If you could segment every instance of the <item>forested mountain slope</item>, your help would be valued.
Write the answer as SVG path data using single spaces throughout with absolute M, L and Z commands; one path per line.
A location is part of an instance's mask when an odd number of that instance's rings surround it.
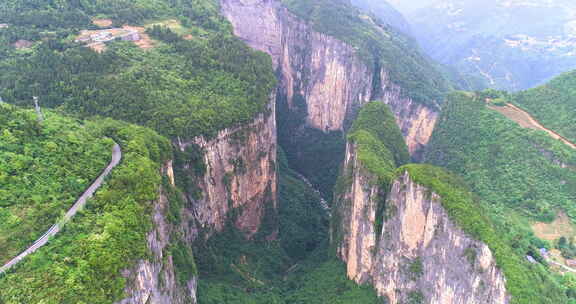
M 0 37 L 7 42 L 1 62 L 0 92 L 7 102 L 29 106 L 32 95 L 40 96 L 42 105 L 62 108 L 79 115 L 103 115 L 148 126 L 166 135 L 190 138 L 199 135 L 213 135 L 221 129 L 250 121 L 257 113 L 265 111 L 274 82 L 268 58 L 263 54 L 252 51 L 230 34 L 227 23 L 218 15 L 217 4 L 207 1 L 174 4 L 168 1 L 117 2 L 105 1 L 93 7 L 70 1 L 63 10 L 56 4 L 44 3 L 40 8 L 21 2 L 7 20 L 10 26 L 0 29 Z M 92 16 L 104 16 L 112 18 L 118 25 L 148 25 L 155 47 L 145 50 L 126 42 L 112 43 L 105 52 L 97 53 L 74 42 L 77 31 L 98 28 L 91 21 Z M 181 33 L 177 34 L 165 27 L 151 26 L 174 17 Z M 27 39 L 33 43 L 33 48 L 22 50 L 11 46 L 16 40 Z M 65 15 L 72 12 L 86 17 L 71 25 L 64 22 L 71 19 Z M 47 18 L 46 23 L 34 23 Z M 30 21 L 22 18 L 31 14 Z
M 250 1 L 222 0 L 222 12 L 232 23 L 234 33 L 254 48 L 270 54 L 279 80 L 277 91 L 279 143 L 285 149 L 290 165 L 303 174 L 330 199 L 331 193 L 344 152 L 343 135 L 350 126 L 358 109 L 364 104 L 372 100 L 381 100 L 390 105 L 413 156 L 418 158 L 426 144 L 433 128 L 443 96 L 450 89 L 450 84 L 427 58 L 421 55 L 413 40 L 386 25 L 384 21 L 374 17 L 352 6 L 345 0 L 308 1 L 298 0 Z
M 527 90 L 514 95 L 511 101 L 529 112 L 546 127 L 551 129 L 573 142 L 576 141 L 576 71 L 571 71 L 555 78 L 549 82 L 539 87 Z
M 546 266 L 540 255 L 538 248 L 555 246 L 536 237 L 531 226 L 534 222 L 549 222 L 555 219 L 559 211 L 566 212 L 570 217 L 574 216 L 573 201 L 576 177 L 573 167 L 576 151 L 567 145 L 552 138 L 544 132 L 524 128 L 493 109 L 487 108 L 485 96 L 480 93 L 455 92 L 451 94 L 432 138 L 430 148 L 426 155 L 426 161 L 449 169 L 461 175 L 476 194 L 488 216 L 496 225 L 496 230 L 506 243 L 510 245 L 518 256 L 530 255 Z M 542 277 L 548 277 L 548 282 L 563 282 L 563 278 L 554 278 L 554 274 L 538 266 L 530 270 Z M 550 287 L 545 294 L 552 299 L 561 295 L 559 287 Z M 558 304 L 566 299 L 557 298 Z
M 353 303 L 361 293 L 373 303 L 376 296 L 368 289 L 360 289 L 342 273 L 342 264 L 328 257 L 317 243 L 324 242 L 327 226 L 326 211 L 318 204 L 311 208 L 318 195 L 292 173 L 279 183 L 285 203 L 278 208 L 276 201 L 276 135 L 274 99 L 271 95 L 275 82 L 269 57 L 252 50 L 231 35 L 230 27 L 219 14 L 217 3 L 212 1 L 105 1 L 90 3 L 70 1 L 33 3 L 25 1 L 3 2 L 0 36 L 4 42 L 0 59 L 0 94 L 6 102 L 29 107 L 35 95 L 43 108 L 55 108 L 75 117 L 87 118 L 99 115 L 141 124 L 151 130 L 97 117 L 85 125 L 99 137 L 112 137 L 123 146 L 124 161 L 81 215 L 68 225 L 63 233 L 0 279 L 0 303 L 143 303 L 147 301 L 166 303 L 224 302 L 220 287 L 228 281 L 212 280 L 205 267 L 215 257 L 200 255 L 198 269 L 193 256 L 197 248 L 217 248 L 218 241 L 232 234 L 240 248 L 251 248 L 259 255 L 271 246 L 286 261 L 298 262 L 318 247 L 317 258 L 298 271 L 298 278 L 327 277 L 325 283 L 310 289 L 296 279 L 277 298 L 282 299 L 300 290 L 296 298 L 323 301 L 320 289 L 337 290 L 331 297 L 345 294 L 340 287 L 345 283 L 351 294 L 341 303 Z M 141 40 L 111 41 L 97 48 L 83 42 L 87 29 L 91 40 L 135 28 Z M 247 257 L 228 242 L 217 261 L 238 259 L 242 269 Z M 230 300 L 251 299 L 252 282 L 250 276 L 239 275 L 244 286 L 233 285 L 240 293 Z M 276 286 L 286 270 L 260 263 Z M 238 269 L 227 263 L 222 271 L 236 273 Z M 326 276 L 313 272 L 318 264 L 326 265 L 317 271 L 330 273 Z M 150 129 L 170 137 L 174 148 L 168 146 L 168 140 Z M 278 224 L 277 207 L 284 216 Z M 46 124 L 51 126 L 53 117 L 48 115 Z M 197 273 L 203 273 L 204 280 L 197 281 Z M 201 288 L 197 299 L 196 288 L 199 281 Z
M 355 6 L 360 8 L 364 11 L 372 14 L 378 18 L 383 22 L 389 26 L 408 35 L 412 34 L 411 33 L 411 29 L 409 24 L 402 14 L 386 1 L 355 0 L 350 0 L 350 3 Z
M 276 135 L 274 102 L 270 97 L 275 81 L 269 58 L 263 54 L 252 50 L 231 35 L 229 26 L 219 14 L 217 3 L 212 1 L 102 1 L 95 3 L 68 1 L 34 3 L 27 1 L 2 2 L 0 36 L 3 41 L 0 59 L 0 95 L 6 102 L 29 107 L 36 95 L 42 108 L 54 108 L 76 117 L 106 116 L 144 125 L 170 137 L 176 149 L 170 147 L 168 139 L 159 136 L 153 130 L 98 118 L 90 125 L 95 134 L 112 137 L 123 146 L 125 159 L 82 216 L 74 220 L 63 233 L 4 277 L 1 282 L 0 302 L 13 303 L 139 303 L 148 299 L 160 303 L 196 303 L 196 271 L 191 247 L 201 228 L 205 238 L 223 226 L 229 213 L 245 204 L 236 226 L 245 234 L 257 231 L 267 208 L 275 213 L 275 180 Z M 126 39 L 120 38 L 95 47 L 94 42 L 118 33 L 133 33 Z M 50 127 L 55 122 L 50 115 L 45 124 Z M 101 169 L 97 165 L 86 172 Z M 77 165 L 84 165 L 80 158 Z
M 52 199 L 61 197 L 63 206 L 66 197 L 73 197 L 83 190 L 81 176 L 58 177 L 59 170 L 82 170 L 97 175 L 108 160 L 111 139 L 98 141 L 105 136 L 112 137 L 124 147 L 123 162 L 114 172 L 103 188 L 87 205 L 85 210 L 65 227 L 64 231 L 40 250 L 28 257 L 7 274 L 0 278 L 0 300 L 4 303 L 110 303 L 122 296 L 126 279 L 122 275 L 121 270 L 131 266 L 134 260 L 147 258 L 150 254 L 146 244 L 146 236 L 152 225 L 152 202 L 159 197 L 158 188 L 161 182 L 160 166 L 171 154 L 170 142 L 150 130 L 110 120 L 96 120 L 87 122 L 82 126 L 76 121 L 49 112 L 43 125 L 32 126 L 38 133 L 28 134 L 26 150 L 32 152 L 36 141 L 35 155 L 42 164 L 35 172 L 40 173 L 51 165 L 54 176 L 30 175 L 30 179 L 44 177 L 43 183 L 30 184 L 22 197 L 31 196 L 36 198 L 44 183 L 49 183 L 62 192 L 47 197 Z M 20 220 L 20 226 L 35 228 L 36 222 L 45 223 L 47 227 L 54 223 L 55 217 L 41 209 L 51 206 L 43 201 L 30 205 L 31 201 L 23 199 L 20 203 L 25 210 L 33 208 L 35 212 Z M 74 147 L 74 153 L 69 154 L 70 159 L 59 160 L 46 157 L 54 147 L 50 142 L 44 142 L 50 134 L 63 136 L 51 139 L 61 144 L 57 148 L 64 152 Z M 12 126 L 30 124 L 30 112 L 11 108 Z M 20 233 L 21 228 L 6 227 L 2 236 Z M 27 246 L 33 238 L 21 237 L 22 246 Z M 75 188 L 66 188 L 69 178 L 73 178 Z M 90 149 L 99 145 L 102 156 L 98 157 L 98 148 L 90 155 Z M 90 160 L 82 158 L 87 154 L 91 156 Z M 49 149 L 42 154 L 42 147 Z M 27 154 L 12 154 L 23 157 Z M 38 214 L 41 210 L 48 215 Z M 90 182 L 91 176 L 84 179 Z M 8 108 L 2 106 L 3 112 Z M 60 207 L 66 209 L 69 205 Z
M 384 104 L 372 103 L 363 107 L 348 136 L 347 152 L 335 193 L 332 227 L 332 238 L 339 257 L 347 263 L 347 275 L 357 282 L 373 285 L 379 295 L 388 299 L 388 303 L 403 303 L 420 299 L 421 303 L 457 303 L 465 299 L 474 303 L 568 303 L 561 287 L 541 265 L 532 265 L 524 259 L 531 247 L 519 249 L 517 244 L 510 242 L 507 234 L 501 235 L 500 218 L 485 216 L 485 209 L 492 208 L 477 198 L 459 177 L 442 169 L 427 165 L 404 165 L 408 159 L 402 156 L 402 141 Z M 476 287 L 476 281 L 485 282 L 481 290 Z M 447 118 L 439 122 L 444 129 Z M 452 108 L 452 96 L 447 106 Z M 461 130 L 451 125 L 449 130 Z
M 103 137 L 98 137 L 75 120 L 61 116 L 50 111 L 44 111 L 45 122 L 40 122 L 34 110 L 24 110 L 5 104 L 0 104 L 0 127 L 2 147 L 0 151 L 0 205 L 2 209 L 0 232 L 0 261 L 2 265 L 29 246 L 58 220 L 60 216 L 72 206 L 77 198 L 100 173 L 109 161 L 112 141 Z

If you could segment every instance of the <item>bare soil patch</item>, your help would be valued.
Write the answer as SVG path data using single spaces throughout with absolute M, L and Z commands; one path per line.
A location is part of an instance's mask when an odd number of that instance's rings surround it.
M 33 42 L 26 40 L 21 40 L 23 39 L 16 41 L 13 45 L 16 49 L 20 49 L 27 48 L 31 47 L 33 44 Z
M 106 43 L 113 40 L 125 38 L 132 33 L 138 32 L 138 37 L 130 40 L 139 47 L 143 49 L 150 49 L 154 47 L 155 43 L 145 31 L 147 30 L 143 27 L 138 27 L 125 25 L 121 28 L 113 28 L 98 30 L 82 30 L 76 39 L 77 42 L 86 43 L 86 46 L 98 52 L 104 52 L 106 49 Z M 106 34 L 105 41 L 97 40 L 92 37 Z
M 101 53 L 105 51 L 106 50 L 106 46 L 105 43 L 101 43 L 101 42 L 99 43 L 94 43 L 87 45 L 90 48 L 99 53 Z
M 526 128 L 545 131 L 550 136 L 555 139 L 559 140 L 571 147 L 571 148 L 576 149 L 576 144 L 572 143 L 562 136 L 550 129 L 546 128 L 535 119 L 531 115 L 525 111 L 512 104 L 507 104 L 504 106 L 496 106 L 488 104 L 488 108 L 492 109 L 502 114 L 513 121 L 519 124 L 521 127 Z
M 103 28 L 112 26 L 113 22 L 111 19 L 93 19 L 92 21 L 95 25 Z
M 150 37 L 146 32 L 146 28 L 142 27 L 138 27 L 134 26 L 124 25 L 122 28 L 126 30 L 130 30 L 137 31 L 140 35 L 140 40 L 134 42 L 137 46 L 143 49 L 150 49 L 154 47 L 155 47 L 156 43 Z
M 569 217 L 564 213 L 560 212 L 554 221 L 550 223 L 537 222 L 532 225 L 532 228 L 535 234 L 538 238 L 550 241 L 554 241 L 563 236 L 569 239 L 573 239 L 576 234 L 576 230 L 573 225 Z
M 546 130 L 542 126 L 530 117 L 526 112 L 520 111 L 514 108 L 509 105 L 503 106 L 493 106 L 489 105 L 488 107 L 502 114 L 520 125 L 521 127 L 526 128 L 538 130 Z

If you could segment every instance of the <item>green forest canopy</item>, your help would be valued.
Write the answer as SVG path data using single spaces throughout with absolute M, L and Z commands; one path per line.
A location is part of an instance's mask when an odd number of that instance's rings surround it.
M 515 94 L 511 101 L 529 112 L 540 122 L 546 127 L 555 131 L 565 137 L 572 142 L 576 142 L 576 71 L 572 71 L 560 75 L 544 85 Z
M 6 43 L 6 48 L 0 51 L 0 94 L 8 102 L 29 107 L 32 95 L 39 96 L 42 106 L 57 107 L 75 115 L 85 116 L 100 115 L 128 121 L 150 127 L 167 136 L 189 138 L 199 135 L 213 136 L 218 130 L 247 122 L 253 119 L 256 114 L 265 112 L 275 81 L 270 58 L 263 53 L 252 50 L 231 34 L 229 25 L 219 14 L 217 6 L 211 0 L 183 1 L 156 0 L 152 1 L 102 1 L 92 5 L 72 1 L 63 3 L 66 9 L 92 16 L 108 13 L 107 9 L 118 5 L 126 8 L 128 14 L 136 14 L 141 10 L 150 11 L 137 20 L 120 19 L 133 24 L 152 22 L 158 18 L 175 18 L 184 26 L 201 29 L 201 34 L 190 40 L 184 39 L 167 28 L 155 27 L 149 29 L 149 34 L 159 42 L 156 48 L 146 51 L 126 42 L 113 42 L 105 53 L 97 53 L 74 43 L 71 38 L 80 28 L 90 28 L 89 23 L 78 25 L 51 23 L 48 35 L 46 26 L 14 23 L 6 29 L 0 30 L 0 40 L 9 42 L 26 37 L 36 42 L 32 49 L 24 51 L 16 50 Z M 37 5 L 29 2 L 19 1 L 9 5 L 15 14 L 40 14 L 45 11 L 57 14 L 62 11 L 53 9 L 57 4 L 50 2 Z M 162 15 L 155 9 L 159 6 L 171 8 L 160 10 Z
M 551 138 L 543 132 L 523 128 L 499 113 L 486 107 L 484 100 L 472 93 L 456 92 L 449 96 L 430 142 L 425 161 L 447 168 L 460 175 L 478 197 L 484 212 L 493 223 L 500 239 L 519 257 L 530 255 L 539 258 L 538 248 L 547 246 L 544 242 L 536 238 L 531 230 L 530 223 L 535 220 L 544 221 L 551 221 L 559 210 L 565 210 L 571 217 L 575 215 L 572 200 L 575 194 L 576 172 L 568 168 L 562 168 L 559 163 L 574 164 L 576 153 L 564 144 Z M 546 269 L 535 268 L 526 272 L 526 276 L 535 274 L 545 279 L 542 284 L 558 285 Z M 542 293 L 551 299 L 561 294 L 558 287 L 549 287 L 558 292 Z M 511 280 L 518 276 L 519 268 L 513 268 Z M 565 303 L 560 299 L 556 299 L 554 303 Z M 520 289 L 526 283 L 516 285 Z M 548 303 L 543 298 L 542 303 Z
M 85 130 L 95 138 L 113 137 L 123 148 L 123 159 L 121 164 L 113 170 L 111 176 L 85 208 L 65 228 L 58 236 L 7 274 L 0 278 L 0 303 L 45 303 L 50 304 L 73 303 L 110 304 L 123 298 L 126 279 L 120 271 L 132 266 L 136 260 L 149 256 L 146 237 L 151 227 L 152 201 L 158 198 L 158 190 L 161 182 L 160 167 L 171 154 L 171 146 L 167 139 L 148 129 L 108 119 L 99 119 L 86 123 Z M 75 159 L 66 160 L 78 166 L 85 165 L 80 157 L 77 164 Z M 106 154 L 109 153 L 109 141 L 105 141 Z M 63 119 L 49 115 L 50 119 Z M 68 127 L 63 125 L 58 125 L 59 129 Z M 65 165 L 73 169 L 75 165 Z
M 0 104 L 0 264 L 3 264 L 18 254 L 30 245 L 56 222 L 61 215 L 73 205 L 75 201 L 108 164 L 111 154 L 112 140 L 93 134 L 77 121 L 49 111 L 44 111 L 46 120 L 40 124 L 34 110 L 23 110 L 7 104 Z

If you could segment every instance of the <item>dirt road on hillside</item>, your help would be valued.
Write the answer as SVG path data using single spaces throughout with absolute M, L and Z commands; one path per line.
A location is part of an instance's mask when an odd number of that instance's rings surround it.
M 545 127 L 541 124 L 528 113 L 520 108 L 512 104 L 508 104 L 505 106 L 500 106 L 488 105 L 488 108 L 492 109 L 500 113 L 519 124 L 521 127 L 544 131 L 548 133 L 551 137 L 561 141 L 572 148 L 576 150 L 576 145 L 568 140 L 564 137 L 557 133 Z

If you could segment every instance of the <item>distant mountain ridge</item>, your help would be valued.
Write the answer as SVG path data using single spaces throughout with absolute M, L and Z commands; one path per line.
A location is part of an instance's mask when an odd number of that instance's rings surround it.
M 378 17 L 385 23 L 406 34 L 411 35 L 411 26 L 401 13 L 389 3 L 385 1 L 357 0 L 350 0 L 350 4 L 360 8 L 367 12 L 371 13 Z
M 413 33 L 430 56 L 442 63 L 455 66 L 460 72 L 468 74 L 478 74 L 485 78 L 490 87 L 512 90 L 520 90 L 538 85 L 561 73 L 576 67 L 576 2 L 563 0 L 536 1 L 532 0 L 489 0 L 485 1 L 467 0 L 447 0 L 435 2 L 427 7 L 410 12 L 407 18 L 412 25 Z

